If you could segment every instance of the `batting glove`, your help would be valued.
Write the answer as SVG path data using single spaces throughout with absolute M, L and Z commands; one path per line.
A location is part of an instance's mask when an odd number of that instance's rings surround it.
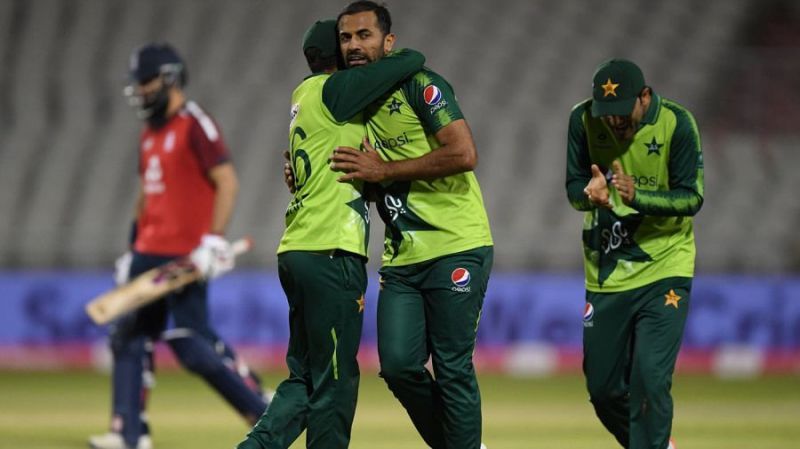
M 214 278 L 233 269 L 235 264 L 233 251 L 230 244 L 224 237 L 213 234 L 207 234 L 202 237 L 200 245 L 191 252 L 190 258 L 198 271 L 202 274 L 203 278 L 208 279 Z
M 115 260 L 115 268 L 114 279 L 116 284 L 121 285 L 126 284 L 129 280 L 130 271 L 132 260 L 132 253 L 128 251 Z

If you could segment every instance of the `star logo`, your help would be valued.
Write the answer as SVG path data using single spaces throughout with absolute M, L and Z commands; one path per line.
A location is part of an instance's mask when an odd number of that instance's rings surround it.
M 355 300 L 358 306 L 358 312 L 360 313 L 364 311 L 365 305 L 365 300 L 363 294 L 359 299 Z
M 611 80 L 609 76 L 606 83 L 600 86 L 604 89 L 604 97 L 612 96 L 616 97 L 617 95 L 615 91 L 616 89 L 619 85 L 619 83 L 615 84 Z
M 392 101 L 389 106 L 389 114 L 390 116 L 395 113 L 400 113 L 400 107 L 405 103 L 403 103 L 399 101 L 395 98 L 393 98 Z
M 653 137 L 650 143 L 646 143 L 642 144 L 647 147 L 648 153 L 647 152 L 648 155 L 655 154 L 660 156 L 660 149 L 664 144 L 658 144 L 655 137 Z
M 664 295 L 666 300 L 665 302 L 665 306 L 670 306 L 670 305 L 676 308 L 677 309 L 679 305 L 678 304 L 679 300 L 683 299 L 675 293 L 673 289 L 670 289 L 669 293 L 665 295 Z

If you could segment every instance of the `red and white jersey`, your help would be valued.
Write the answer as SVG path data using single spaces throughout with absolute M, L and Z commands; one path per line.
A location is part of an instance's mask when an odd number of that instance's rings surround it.
M 137 252 L 164 255 L 186 255 L 199 244 L 202 235 L 210 231 L 215 195 L 215 188 L 207 174 L 212 168 L 229 160 L 228 151 L 218 127 L 212 119 L 194 102 L 187 102 L 184 107 L 163 126 L 156 129 L 146 126 L 142 132 L 140 140 L 139 174 L 144 194 L 144 206 L 137 224 L 137 237 L 133 247 Z

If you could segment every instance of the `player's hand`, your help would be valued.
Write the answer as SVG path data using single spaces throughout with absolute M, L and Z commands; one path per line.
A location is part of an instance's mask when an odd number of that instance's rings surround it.
M 608 188 L 605 176 L 596 164 L 591 164 L 592 177 L 587 185 L 584 189 L 584 192 L 589 200 L 591 202 L 596 206 L 610 209 L 613 207 L 610 202 Z
M 235 257 L 230 244 L 224 237 L 213 234 L 207 234 L 202 237 L 200 245 L 191 252 L 190 259 L 197 269 L 205 279 L 211 279 L 232 270 L 235 264 Z
M 132 251 L 127 251 L 115 260 L 115 267 L 114 280 L 117 286 L 124 285 L 129 281 L 130 269 L 132 261 Z
M 629 205 L 632 203 L 635 197 L 636 190 L 633 177 L 625 174 L 621 165 L 616 159 L 612 164 L 612 169 L 613 173 L 611 182 L 619 194 L 624 204 Z
M 346 174 L 338 178 L 338 182 L 347 182 L 353 180 L 361 180 L 375 183 L 383 181 L 387 178 L 387 165 L 365 137 L 362 142 L 364 151 L 349 147 L 337 147 L 334 151 L 331 160 L 330 168 L 335 171 L 341 171 Z
M 294 176 L 290 162 L 290 154 L 288 150 L 283 151 L 283 155 L 286 160 L 284 164 L 284 180 L 287 187 L 291 193 L 295 193 L 296 189 L 294 180 Z

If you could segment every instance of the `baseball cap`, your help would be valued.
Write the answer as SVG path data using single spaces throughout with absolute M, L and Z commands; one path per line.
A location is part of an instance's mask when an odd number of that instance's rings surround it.
M 332 56 L 336 56 L 338 44 L 337 31 L 337 21 L 333 19 L 316 21 L 305 33 L 303 39 L 303 52 L 310 48 L 318 48 L 321 52 L 321 56 L 325 57 Z
M 644 76 L 640 68 L 631 61 L 624 59 L 611 59 L 599 65 L 593 77 L 593 91 L 592 116 L 596 117 L 608 115 L 615 115 L 626 116 L 631 114 L 636 100 L 645 86 Z

